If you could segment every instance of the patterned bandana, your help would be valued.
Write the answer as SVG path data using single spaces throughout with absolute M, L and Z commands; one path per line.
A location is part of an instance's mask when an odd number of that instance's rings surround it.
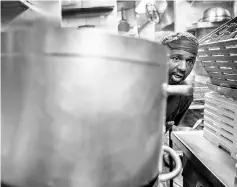
M 163 38 L 161 44 L 166 45 L 169 49 L 178 50 L 182 50 L 186 51 L 195 55 L 197 55 L 198 51 L 199 42 L 198 42 L 197 38 L 193 35 L 187 32 L 183 32 L 181 33 L 173 33 Z

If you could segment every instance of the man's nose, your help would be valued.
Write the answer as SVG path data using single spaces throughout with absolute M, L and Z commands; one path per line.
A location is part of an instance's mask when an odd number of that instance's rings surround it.
M 181 61 L 180 62 L 178 68 L 183 71 L 186 71 L 187 65 L 186 66 L 186 62 L 187 61 L 183 60 Z

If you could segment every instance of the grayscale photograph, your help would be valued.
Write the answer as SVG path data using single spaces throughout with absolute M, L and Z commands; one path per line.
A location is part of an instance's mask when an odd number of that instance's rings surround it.
M 1 128 L 1 187 L 237 187 L 237 0 L 25 0 L 1 0 Z

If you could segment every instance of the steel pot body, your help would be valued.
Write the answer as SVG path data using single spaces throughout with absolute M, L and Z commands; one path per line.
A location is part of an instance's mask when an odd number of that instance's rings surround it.
M 2 34 L 1 78 L 2 84 L 2 147 L 1 155 L 2 163 L 2 181 L 8 184 L 27 187 L 77 187 L 81 186 L 92 187 L 129 187 L 140 186 L 155 177 L 158 173 L 158 164 L 162 145 L 166 100 L 162 93 L 161 85 L 166 81 L 166 50 L 158 44 L 142 40 L 84 30 L 53 28 L 36 22 L 30 29 L 12 29 Z

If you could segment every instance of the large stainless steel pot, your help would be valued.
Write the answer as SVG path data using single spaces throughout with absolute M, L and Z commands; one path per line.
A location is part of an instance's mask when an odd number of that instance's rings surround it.
M 154 178 L 158 173 L 158 165 L 161 152 L 166 102 L 166 98 L 162 93 L 161 85 L 166 82 L 166 52 L 163 47 L 155 43 L 137 39 L 99 33 L 92 31 L 49 27 L 43 24 L 38 23 L 28 29 L 12 29 L 2 33 L 1 79 L 2 83 L 2 148 L 1 156 L 2 162 L 2 181 L 16 186 L 33 187 L 133 187 L 140 186 Z

